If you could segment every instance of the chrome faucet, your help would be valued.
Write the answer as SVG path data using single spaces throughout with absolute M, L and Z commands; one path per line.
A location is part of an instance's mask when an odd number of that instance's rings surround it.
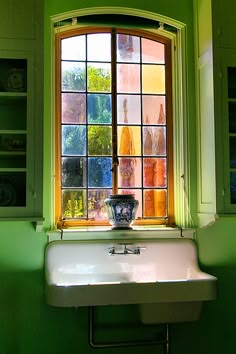
M 108 250 L 110 255 L 126 255 L 131 254 L 136 255 L 140 255 L 140 250 L 142 249 L 146 249 L 146 247 L 141 247 L 137 246 L 133 248 L 129 248 L 126 246 L 133 245 L 133 243 L 120 243 L 117 245 L 121 245 L 125 247 L 124 248 L 121 252 L 120 249 L 118 252 L 115 247 L 115 246 L 109 248 L 109 250 Z

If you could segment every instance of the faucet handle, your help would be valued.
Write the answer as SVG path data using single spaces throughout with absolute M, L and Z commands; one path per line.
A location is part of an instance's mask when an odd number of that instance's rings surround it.
M 115 253 L 115 247 L 113 246 L 114 247 L 110 247 L 108 250 L 108 251 L 110 255 L 114 255 Z

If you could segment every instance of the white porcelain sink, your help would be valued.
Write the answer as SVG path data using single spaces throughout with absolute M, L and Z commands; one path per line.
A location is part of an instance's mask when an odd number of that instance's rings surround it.
M 197 319 L 200 314 L 202 301 L 208 301 L 216 298 L 216 289 L 217 279 L 213 276 L 203 272 L 199 269 L 195 244 L 192 240 L 184 239 L 158 239 L 143 241 L 119 241 L 92 242 L 76 241 L 55 241 L 48 244 L 45 255 L 46 291 L 47 303 L 54 306 L 73 307 L 94 305 L 125 304 L 140 304 L 141 315 L 143 322 L 148 323 L 185 321 Z M 138 254 L 123 254 L 126 242 L 128 250 Z

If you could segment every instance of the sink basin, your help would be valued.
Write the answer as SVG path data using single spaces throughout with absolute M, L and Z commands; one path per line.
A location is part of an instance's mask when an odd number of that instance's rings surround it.
M 216 277 L 201 271 L 198 266 L 196 245 L 192 240 L 184 239 L 154 239 L 145 241 L 96 241 L 55 241 L 48 244 L 46 249 L 45 257 L 46 295 L 48 305 L 64 307 L 129 304 L 140 304 L 140 310 L 142 321 L 146 323 L 174 322 L 184 320 L 193 320 L 199 318 L 202 302 L 216 299 L 216 287 L 217 281 Z M 126 247 L 129 254 L 123 254 Z

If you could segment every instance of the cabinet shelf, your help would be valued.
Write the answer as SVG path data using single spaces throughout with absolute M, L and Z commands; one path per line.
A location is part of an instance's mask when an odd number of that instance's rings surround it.
M 0 168 L 0 172 L 25 172 L 28 170 L 25 168 Z

